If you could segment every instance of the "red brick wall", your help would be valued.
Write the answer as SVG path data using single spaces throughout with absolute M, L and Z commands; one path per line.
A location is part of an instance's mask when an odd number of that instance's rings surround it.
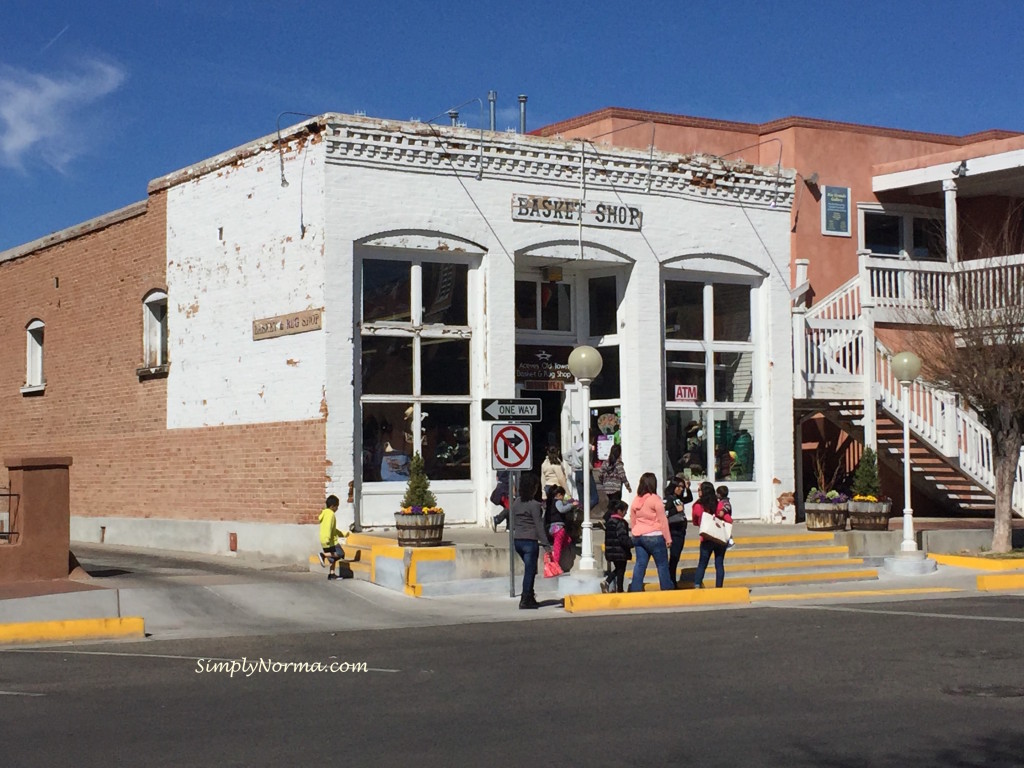
M 165 194 L 153 194 L 145 213 L 0 264 L 0 456 L 71 455 L 71 514 L 89 516 L 101 515 L 187 519 L 230 519 L 282 523 L 307 522 L 322 506 L 325 484 L 325 421 L 317 421 L 178 430 L 166 430 L 166 378 L 139 380 L 135 370 L 142 364 L 142 299 L 153 288 L 166 289 Z M 45 322 L 44 356 L 45 392 L 24 397 L 26 324 L 36 316 Z M 5 469 L 0 468 L 0 486 L 10 484 Z

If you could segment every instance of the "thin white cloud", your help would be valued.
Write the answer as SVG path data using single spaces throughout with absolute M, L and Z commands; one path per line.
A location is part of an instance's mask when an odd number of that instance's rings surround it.
M 22 170 L 36 158 L 60 170 L 87 149 L 88 137 L 79 127 L 88 107 L 116 90 L 125 81 L 125 72 L 113 64 L 93 60 L 82 63 L 76 70 L 56 75 L 51 75 L 0 65 L 0 165 Z

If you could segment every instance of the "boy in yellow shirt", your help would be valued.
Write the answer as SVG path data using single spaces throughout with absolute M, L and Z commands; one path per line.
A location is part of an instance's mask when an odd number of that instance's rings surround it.
M 344 551 L 338 540 L 347 536 L 347 532 L 338 529 L 336 522 L 336 513 L 340 505 L 338 497 L 330 494 L 325 501 L 326 506 L 319 514 L 319 535 L 322 551 L 319 555 L 321 567 L 331 564 L 327 579 L 332 580 L 337 578 L 335 571 L 336 564 L 345 558 Z

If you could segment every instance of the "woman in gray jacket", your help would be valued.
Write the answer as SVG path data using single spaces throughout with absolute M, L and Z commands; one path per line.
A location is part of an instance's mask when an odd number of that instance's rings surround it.
M 540 546 L 544 547 L 545 551 L 550 551 L 551 544 L 543 524 L 543 508 L 539 498 L 539 478 L 533 473 L 521 476 L 519 496 L 511 505 L 510 513 L 513 521 L 515 550 L 524 562 L 524 571 L 520 609 L 534 609 L 539 607 L 535 597 L 534 588 Z

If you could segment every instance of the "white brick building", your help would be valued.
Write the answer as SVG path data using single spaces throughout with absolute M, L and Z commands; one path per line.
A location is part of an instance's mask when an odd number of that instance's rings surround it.
M 482 420 L 480 400 L 492 397 L 540 397 L 546 421 L 533 427 L 535 447 L 553 440 L 565 450 L 578 438 L 583 415 L 577 386 L 563 368 L 569 350 L 581 343 L 599 347 L 606 365 L 592 387 L 592 428 L 604 450 L 618 431 L 630 482 L 653 470 L 660 480 L 689 463 L 731 486 L 737 518 L 767 518 L 779 493 L 794 490 L 789 214 L 794 174 L 706 157 L 644 152 L 570 141 L 327 114 L 284 132 L 281 145 L 269 137 L 152 182 L 150 193 L 166 190 L 169 357 L 166 424 L 169 430 L 326 419 L 326 490 L 345 498 L 349 481 L 356 482 L 355 514 L 364 526 L 390 525 L 402 493 L 405 456 L 420 451 L 449 523 L 482 523 L 493 510 L 487 500 L 493 481 L 489 423 Z

